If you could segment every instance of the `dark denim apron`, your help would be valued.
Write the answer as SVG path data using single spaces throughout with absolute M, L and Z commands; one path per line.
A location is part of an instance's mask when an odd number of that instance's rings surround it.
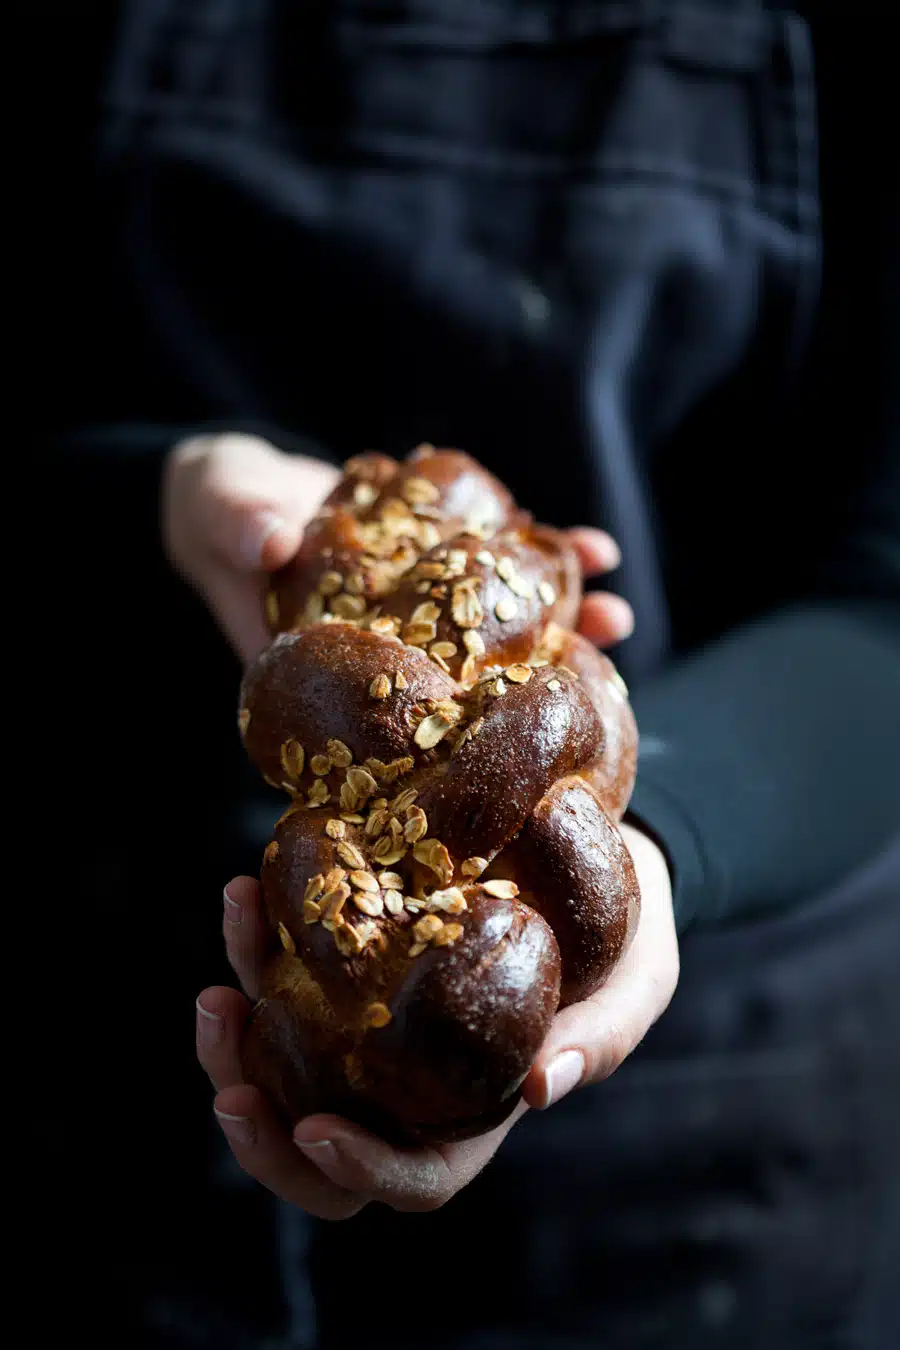
M 817 285 L 818 233 L 813 83 L 807 29 L 792 13 L 751 0 L 658 3 L 653 0 L 143 0 L 126 6 L 108 91 L 103 152 L 146 342 L 174 404 L 221 421 L 280 423 L 340 455 L 371 445 L 399 452 L 421 439 L 464 445 L 496 469 L 542 518 L 605 524 L 624 545 L 618 584 L 637 610 L 637 633 L 618 653 L 627 678 L 637 683 L 695 635 L 664 592 L 665 484 L 677 443 L 679 472 L 701 472 L 682 431 L 711 391 L 730 388 L 719 425 L 729 438 L 771 404 L 802 348 Z M 680 1350 L 899 1346 L 896 1140 L 900 1137 L 900 855 L 889 855 L 792 913 L 686 935 L 681 984 L 672 1009 L 611 1082 L 523 1120 L 486 1173 L 440 1213 L 410 1218 L 372 1207 L 348 1225 L 320 1226 L 282 1210 L 276 1238 L 285 1291 L 285 1331 L 268 1340 L 254 1330 L 246 1286 L 236 1313 L 221 1287 L 204 1318 L 201 1273 L 181 1315 L 178 1294 L 147 1290 L 144 1317 L 152 1344 L 419 1350 L 566 1350 L 639 1346 Z M 242 812 L 250 862 L 268 820 Z M 211 1134 L 222 1194 L 239 1185 Z M 227 1202 L 218 1201 L 219 1241 L 227 1258 Z

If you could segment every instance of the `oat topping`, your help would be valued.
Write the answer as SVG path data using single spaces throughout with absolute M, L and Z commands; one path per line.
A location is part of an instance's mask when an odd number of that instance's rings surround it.
M 502 622 L 507 622 L 513 619 L 519 611 L 515 600 L 510 597 L 502 597 L 495 606 L 494 611 L 496 618 Z
M 419 604 L 414 610 L 410 618 L 410 623 L 436 623 L 441 614 L 441 607 L 436 604 L 432 601 L 427 601 Z
M 438 875 L 442 886 L 448 886 L 453 876 L 453 865 L 448 851 L 444 844 L 435 838 L 425 838 L 416 843 L 413 848 L 413 857 Z
M 318 622 L 323 618 L 325 603 L 322 595 L 314 591 L 308 597 L 302 611 L 297 620 L 298 625 L 305 623 L 310 624 Z
M 395 845 L 389 835 L 384 835 L 377 842 L 373 850 L 373 856 L 381 866 L 389 866 L 398 862 L 405 856 L 407 849 L 405 845 Z
M 460 682 L 465 686 L 474 680 L 476 672 L 477 660 L 473 655 L 469 655 L 464 660 L 460 668 L 459 677 Z M 470 632 L 475 630 L 466 630 Z
M 309 879 L 304 894 L 304 901 L 310 901 L 317 899 L 326 890 L 325 878 L 322 874 L 318 874 Z
M 532 678 L 533 670 L 529 665 L 521 664 L 514 664 L 506 668 L 505 674 L 507 679 L 516 684 L 525 684 Z
M 365 833 L 367 837 L 372 838 L 378 837 L 387 825 L 391 813 L 385 808 L 380 809 L 371 811 L 365 825 Z
M 429 910 L 435 910 L 457 915 L 466 910 L 467 904 L 463 892 L 456 886 L 443 889 L 437 889 L 431 893 L 427 900 L 427 906 Z
M 331 891 L 327 891 L 319 903 L 329 922 L 335 923 L 340 915 L 347 900 L 351 893 L 351 888 L 346 882 L 342 881 Z
M 287 953 L 292 956 L 296 954 L 296 945 L 292 936 L 283 922 L 279 922 L 278 927 L 278 931 L 282 946 Z
M 550 606 L 554 604 L 556 599 L 556 592 L 552 584 L 547 581 L 542 581 L 538 587 L 538 593 L 542 601 L 545 605 Z
M 390 914 L 395 916 L 401 913 L 403 909 L 403 897 L 401 892 L 394 888 L 389 888 L 383 892 L 383 898 L 385 907 Z
M 279 846 L 277 841 L 273 840 L 267 844 L 264 853 L 264 862 L 271 863 L 278 857 L 279 851 Z
M 395 677 L 395 688 L 402 691 L 408 687 L 408 680 L 402 671 L 398 671 Z
M 374 875 L 365 870 L 354 870 L 349 873 L 349 880 L 351 884 L 355 889 L 372 893 L 377 894 L 380 889 L 379 884 Z
M 562 687 L 561 682 L 557 679 L 551 679 L 547 684 L 547 689 L 552 692 L 558 692 Z
M 344 581 L 343 576 L 337 571 L 330 570 L 323 573 L 319 580 L 318 586 L 318 590 L 320 594 L 326 597 L 330 597 L 336 595 L 343 589 Z
M 483 889 L 490 895 L 496 898 L 503 899 L 514 899 L 519 893 L 519 889 L 516 883 L 510 880 L 500 879 L 495 879 L 482 883 Z
M 321 916 L 321 907 L 315 900 L 305 900 L 303 903 L 303 916 L 305 924 L 311 924 L 317 922 Z
M 335 840 L 339 840 L 344 839 L 346 832 L 346 825 L 344 821 L 340 819 L 332 818 L 326 822 L 325 829 L 326 834 L 331 838 Z
M 265 610 L 267 621 L 272 628 L 278 627 L 280 621 L 279 606 L 277 594 L 273 591 L 269 591 L 266 596 L 265 601 Z
M 488 860 L 477 855 L 473 855 L 465 860 L 461 865 L 461 871 L 465 875 L 476 879 L 488 866 Z
M 375 892 L 357 890 L 353 892 L 352 897 L 353 902 L 357 909 L 371 917 L 380 917 L 384 911 L 384 903 L 381 895 L 376 886 Z
M 347 770 L 346 781 L 361 803 L 378 792 L 378 786 L 376 780 L 365 768 L 352 767 Z
M 411 477 L 405 481 L 401 490 L 406 501 L 412 505 L 423 504 L 434 505 L 440 498 L 440 489 L 430 480 L 419 477 Z
M 346 841 L 339 841 L 336 847 L 337 854 L 341 861 L 350 869 L 365 869 L 365 859 L 359 849 L 352 844 Z
M 463 925 L 459 923 L 449 923 L 444 925 L 435 935 L 432 941 L 434 946 L 439 947 L 453 944 L 463 936 L 464 930 Z
M 340 768 L 347 768 L 353 763 L 353 757 L 351 751 L 342 741 L 335 739 L 330 739 L 327 743 L 327 749 L 328 755 L 335 767 Z
M 343 619 L 360 619 L 365 612 L 366 607 L 365 600 L 362 595 L 351 595 L 345 591 L 333 598 L 331 602 L 332 613 Z
M 459 627 L 466 629 L 479 627 L 484 619 L 484 610 L 477 592 L 482 580 L 477 577 L 470 577 L 456 583 L 453 589 L 451 603 L 451 612 L 453 619 Z
M 431 749 L 441 741 L 454 724 L 441 714 L 436 713 L 423 719 L 416 729 L 414 736 L 415 744 L 424 750 Z
M 365 1010 L 363 1017 L 363 1026 L 370 1028 L 381 1028 L 389 1024 L 392 1019 L 392 1015 L 387 1005 L 382 1002 L 372 1002 Z
M 426 622 L 411 622 L 403 628 L 403 639 L 406 645 L 413 647 L 425 647 L 437 637 L 437 626 L 434 621 Z
M 334 929 L 334 941 L 339 952 L 345 956 L 357 955 L 363 948 L 364 944 L 356 928 L 348 923 L 344 923 L 339 927 Z
M 407 810 L 407 818 L 403 833 L 405 840 L 411 844 L 415 844 L 426 836 L 428 828 L 427 815 L 421 807 L 413 806 Z
M 386 699 L 390 694 L 392 689 L 390 677 L 387 673 L 382 672 L 373 679 L 369 687 L 369 694 L 373 699 L 380 700 Z
M 238 715 L 238 725 L 241 736 L 245 736 L 251 720 L 251 714 L 249 709 L 245 708 L 240 708 Z
M 415 939 L 419 942 L 430 942 L 443 926 L 443 921 L 434 914 L 426 914 L 415 923 L 412 930 Z
M 289 778 L 297 779 L 302 775 L 305 758 L 304 748 L 293 737 L 282 744 L 280 751 L 280 758 L 282 767 Z
M 313 774 L 319 777 L 323 777 L 331 771 L 332 764 L 329 756 L 319 754 L 311 757 L 309 764 L 311 770 Z

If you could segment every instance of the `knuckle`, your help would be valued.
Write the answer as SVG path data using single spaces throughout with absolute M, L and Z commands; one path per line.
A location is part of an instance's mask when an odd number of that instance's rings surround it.
M 346 1200 L 338 1198 L 315 1205 L 300 1206 L 314 1216 L 328 1222 L 339 1222 L 352 1217 L 361 1211 L 369 1203 L 367 1199 L 349 1196 Z
M 664 1012 L 673 998 L 678 982 L 680 969 L 677 952 L 673 959 L 665 962 L 662 968 L 648 974 L 648 993 L 647 1002 L 653 1022 Z
M 621 1065 L 633 1049 L 634 1039 L 626 1027 L 616 1021 L 610 1025 L 596 1059 L 591 1078 L 595 1081 L 602 1081 L 612 1075 Z
M 452 1197 L 452 1192 L 441 1193 L 415 1194 L 398 1198 L 391 1207 L 401 1212 L 420 1213 L 431 1213 L 443 1207 Z

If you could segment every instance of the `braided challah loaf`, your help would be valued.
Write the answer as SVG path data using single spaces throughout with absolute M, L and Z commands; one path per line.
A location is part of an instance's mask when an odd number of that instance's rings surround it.
M 578 559 L 562 534 L 533 524 L 499 483 L 465 454 L 422 446 L 402 466 L 382 455 L 358 456 L 307 530 L 298 557 L 275 577 L 266 611 L 275 640 L 244 677 L 239 720 L 247 752 L 267 780 L 292 798 L 265 852 L 262 879 L 266 913 L 281 942 L 247 1029 L 244 1070 L 293 1119 L 320 1110 L 342 1113 L 390 1137 L 434 1142 L 466 1137 L 496 1125 L 509 1113 L 557 1008 L 586 997 L 602 983 L 634 932 L 640 898 L 631 859 L 616 826 L 634 784 L 637 735 L 623 683 L 609 660 L 573 631 L 582 594 Z

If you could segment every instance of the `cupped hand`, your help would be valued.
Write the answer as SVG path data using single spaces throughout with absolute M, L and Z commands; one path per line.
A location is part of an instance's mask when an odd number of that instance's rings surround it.
M 240 1166 L 282 1199 L 326 1220 L 348 1218 L 373 1199 L 404 1211 L 427 1211 L 441 1206 L 480 1173 L 527 1108 L 548 1109 L 574 1088 L 602 1081 L 616 1070 L 667 1006 L 677 983 L 679 964 L 668 866 L 658 846 L 638 829 L 625 824 L 621 829 L 634 859 L 642 896 L 641 916 L 633 942 L 605 985 L 590 998 L 559 1013 L 524 1084 L 520 1104 L 500 1127 L 475 1139 L 427 1148 L 395 1148 L 344 1118 L 323 1113 L 304 1118 L 291 1131 L 260 1092 L 242 1081 L 240 1043 L 252 1000 L 256 998 L 269 939 L 260 908 L 260 884 L 248 877 L 235 878 L 225 890 L 223 928 L 228 956 L 247 996 L 227 987 L 206 988 L 197 1001 L 197 1049 L 200 1062 L 216 1089 L 215 1113 Z
M 250 662 L 269 642 L 263 609 L 267 575 L 285 565 L 297 552 L 304 528 L 340 477 L 338 469 L 317 459 L 284 453 L 259 437 L 238 433 L 193 437 L 176 445 L 169 454 L 163 483 L 162 528 L 164 543 L 173 565 L 201 594 L 243 662 Z M 628 602 L 614 595 L 594 593 L 584 598 L 579 627 L 596 644 L 606 647 L 630 635 L 634 620 Z M 599 576 L 619 565 L 619 551 L 613 539 L 603 531 L 581 527 L 569 532 L 587 578 Z

